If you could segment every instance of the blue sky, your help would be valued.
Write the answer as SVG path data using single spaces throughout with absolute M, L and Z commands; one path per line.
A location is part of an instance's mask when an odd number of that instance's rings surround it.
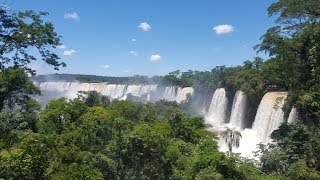
M 218 65 L 232 66 L 242 64 L 244 60 L 252 59 L 257 55 L 252 47 L 260 42 L 258 38 L 270 27 L 274 25 L 273 18 L 269 18 L 267 14 L 267 8 L 274 0 L 261 1 L 241 0 L 132 0 L 93 0 L 89 1 L 69 0 L 64 1 L 54 0 L 32 0 L 24 1 L 13 0 L 9 1 L 11 9 L 25 10 L 30 9 L 38 11 L 47 11 L 50 15 L 45 19 L 54 23 L 57 32 L 62 36 L 62 43 L 66 46 L 56 50 L 63 61 L 67 63 L 67 68 L 62 69 L 59 73 L 76 73 L 112 76 L 130 76 L 135 74 L 152 76 L 157 75 L 163 75 L 175 70 L 209 70 Z M 41 73 L 56 73 L 51 68 L 42 64 L 32 64 Z

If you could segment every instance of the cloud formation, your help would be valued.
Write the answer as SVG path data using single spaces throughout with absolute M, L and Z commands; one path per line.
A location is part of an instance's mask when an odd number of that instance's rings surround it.
M 217 33 L 215 34 L 219 34 L 218 35 L 230 33 L 234 31 L 234 27 L 231 25 L 218 25 L 214 27 L 213 26 L 213 30 Z
M 136 42 L 138 40 L 134 38 L 133 39 L 132 37 L 131 42 Z
M 63 53 L 64 56 L 70 56 L 76 53 L 76 51 L 74 50 L 64 50 Z
M 106 69 L 110 68 L 110 66 L 106 64 L 107 65 L 101 65 L 100 67 L 104 69 Z
M 139 53 L 135 51 L 132 50 L 128 53 L 132 56 L 136 56 L 135 57 L 139 56 Z
M 75 12 L 70 12 L 72 13 L 68 13 L 64 14 L 64 19 L 79 20 L 80 19 L 79 15 Z
M 130 70 L 125 70 L 122 72 L 126 73 L 130 73 Z
M 158 54 L 153 54 L 155 55 L 151 55 L 150 60 L 152 62 L 156 62 L 161 60 L 163 58 Z
M 139 29 L 146 32 L 150 30 L 151 30 L 151 28 L 150 24 L 147 23 L 147 22 L 143 22 L 139 24 L 138 27 Z

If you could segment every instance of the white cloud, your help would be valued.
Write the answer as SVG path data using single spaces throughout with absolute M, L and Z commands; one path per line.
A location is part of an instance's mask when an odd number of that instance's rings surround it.
M 134 38 L 133 39 L 132 37 L 131 42 L 136 42 L 138 40 Z
M 214 27 L 213 26 L 213 30 L 217 33 L 215 34 L 219 34 L 217 35 L 223 34 L 230 33 L 234 31 L 234 27 L 231 25 L 218 25 Z
M 138 27 L 140 30 L 145 31 L 145 32 L 150 30 L 151 28 L 151 27 L 147 22 L 143 22 L 139 24 Z
M 62 49 L 66 49 L 66 46 L 64 44 L 60 44 L 62 45 L 57 46 L 57 48 Z
M 100 67 L 104 69 L 107 69 L 111 67 L 108 65 L 101 65 Z
M 63 55 L 68 56 L 70 56 L 76 53 L 76 51 L 74 50 L 64 50 L 63 53 Z
M 132 50 L 128 53 L 132 56 L 136 56 L 135 57 L 139 56 L 139 53 L 135 51 Z
M 126 73 L 130 73 L 130 70 L 125 70 L 122 72 Z
M 162 58 L 159 54 L 153 54 L 155 55 L 151 55 L 150 60 L 152 62 L 160 61 Z
M 75 12 L 71 12 L 73 13 L 68 13 L 64 14 L 64 19 L 69 19 L 76 20 L 80 19 L 79 15 Z

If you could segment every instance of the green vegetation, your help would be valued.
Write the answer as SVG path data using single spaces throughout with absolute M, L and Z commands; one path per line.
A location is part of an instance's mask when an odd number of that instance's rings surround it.
M 52 101 L 40 113 L 40 106 L 29 96 L 40 92 L 27 77 L 36 73 L 27 66 L 31 61 L 36 60 L 36 55 L 30 54 L 29 48 L 36 49 L 43 61 L 56 69 L 66 65 L 50 50 L 60 44 L 59 37 L 55 32 L 52 24 L 41 20 L 46 13 L 26 12 L 12 12 L 4 7 L 0 8 L 0 132 L 0 178 L 9 179 L 320 179 L 320 97 L 320 0 L 279 0 L 268 8 L 269 15 L 278 15 L 276 21 L 280 25 L 270 28 L 262 37 L 262 42 L 256 47 L 258 51 L 266 51 L 272 58 L 265 61 L 258 57 L 251 61 L 245 61 L 242 66 L 230 67 L 219 66 L 209 72 L 191 71 L 185 72 L 175 71 L 163 77 L 155 77 L 155 82 L 180 86 L 193 86 L 198 94 L 210 94 L 215 88 L 222 87 L 226 88 L 229 95 L 240 89 L 248 95 L 252 104 L 258 102 L 267 90 L 266 84 L 278 85 L 289 93 L 284 110 L 287 114 L 293 105 L 299 112 L 299 121 L 295 124 L 283 124 L 271 134 L 275 144 L 260 145 L 260 149 L 256 154 L 260 158 L 258 162 L 240 157 L 232 153 L 232 148 L 238 145 L 241 135 L 229 129 L 224 133 L 228 138 L 229 153 L 219 153 L 215 133 L 206 131 L 202 117 L 193 117 L 186 113 L 191 106 L 187 102 L 180 105 L 173 102 L 160 101 L 153 104 L 144 104 L 127 101 L 112 101 L 96 92 L 84 92 L 77 99 L 67 100 L 63 98 Z M 145 77 L 137 77 L 136 84 L 141 81 L 150 82 Z M 114 80 L 121 83 L 125 78 Z
M 150 178 L 161 179 L 195 179 L 205 177 L 215 177 L 231 179 L 244 179 L 249 175 L 242 171 L 242 160 L 219 152 L 214 134 L 205 130 L 202 117 L 189 117 L 169 103 L 162 101 L 155 104 L 141 104 L 128 101 L 118 101 L 102 107 L 97 100 L 94 106 L 91 100 L 98 95 L 94 93 L 89 93 L 87 98 L 68 101 L 62 98 L 50 102 L 44 110 L 40 113 L 40 117 L 36 124 L 36 129 L 18 126 L 12 127 L 10 133 L 3 134 L 0 142 L 2 150 L 0 154 L 1 165 L 0 172 L 2 178 L 27 179 L 31 178 L 40 179 L 80 178 L 95 179 L 146 179 Z M 4 114 L 8 117 L 15 118 L 17 123 L 23 121 L 20 115 Z M 250 175 L 260 176 L 259 171 L 254 171 Z

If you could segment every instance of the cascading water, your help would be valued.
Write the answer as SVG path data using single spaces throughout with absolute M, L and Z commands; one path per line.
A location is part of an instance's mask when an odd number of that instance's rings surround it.
M 163 98 L 170 101 L 175 101 L 176 97 L 176 87 L 172 87 L 172 86 L 170 87 L 166 87 L 165 90 Z
M 240 140 L 240 144 L 239 148 L 235 148 L 233 152 L 239 153 L 243 156 L 254 157 L 252 152 L 257 150 L 257 144 L 262 143 L 264 144 L 271 143 L 270 134 L 280 126 L 284 121 L 284 114 L 282 108 L 284 104 L 284 101 L 287 95 L 287 92 L 267 92 L 263 97 L 258 108 L 252 128 L 253 129 L 248 129 L 240 130 L 242 137 Z M 225 150 L 227 149 L 222 149 Z
M 277 129 L 284 120 L 284 114 L 282 108 L 284 104 L 284 101 L 288 93 L 284 92 L 270 92 L 265 94 L 259 106 L 252 128 L 257 134 L 259 139 L 264 143 L 268 143 L 270 134 L 276 129 Z
M 243 92 L 239 91 L 237 91 L 234 97 L 231 114 L 229 126 L 237 130 L 241 130 L 244 128 L 244 124 L 247 107 L 247 97 Z
M 127 89 L 125 93 L 126 95 L 130 94 L 134 96 L 140 96 L 140 92 L 142 87 L 141 85 L 128 85 Z
M 108 96 L 112 99 L 118 99 L 124 96 L 125 91 L 127 86 L 125 85 L 108 84 L 105 89 L 101 92 L 102 94 Z
M 224 124 L 225 120 L 225 115 L 227 107 L 228 99 L 227 101 L 226 93 L 225 89 L 221 88 L 217 88 L 215 92 L 212 99 L 208 112 L 205 119 L 207 124 L 209 124 L 213 126 L 214 127 Z
M 158 88 L 158 85 L 126 85 L 118 84 L 96 83 L 90 83 L 68 82 L 44 82 L 40 83 L 34 82 L 34 84 L 40 88 L 44 93 L 46 97 L 35 97 L 40 101 L 44 104 L 50 100 L 55 99 L 60 97 L 64 97 L 70 99 L 76 98 L 78 91 L 96 91 L 104 95 L 108 96 L 112 99 L 117 99 L 126 100 L 128 95 L 129 94 L 145 100 L 143 101 L 153 101 L 165 98 L 164 99 L 168 100 L 181 102 L 186 99 L 188 93 L 193 94 L 193 88 L 189 87 L 185 88 L 172 87 Z M 179 88 L 178 93 L 176 92 Z
M 289 115 L 288 119 L 287 120 L 288 124 L 292 124 L 296 123 L 296 122 L 298 118 L 298 113 L 296 108 L 294 107 L 293 107 L 290 112 Z
M 192 96 L 194 91 L 192 87 L 186 87 L 184 88 L 179 88 L 178 91 L 176 99 L 176 102 L 180 103 L 181 102 L 187 99 L 187 95 L 190 94 Z

